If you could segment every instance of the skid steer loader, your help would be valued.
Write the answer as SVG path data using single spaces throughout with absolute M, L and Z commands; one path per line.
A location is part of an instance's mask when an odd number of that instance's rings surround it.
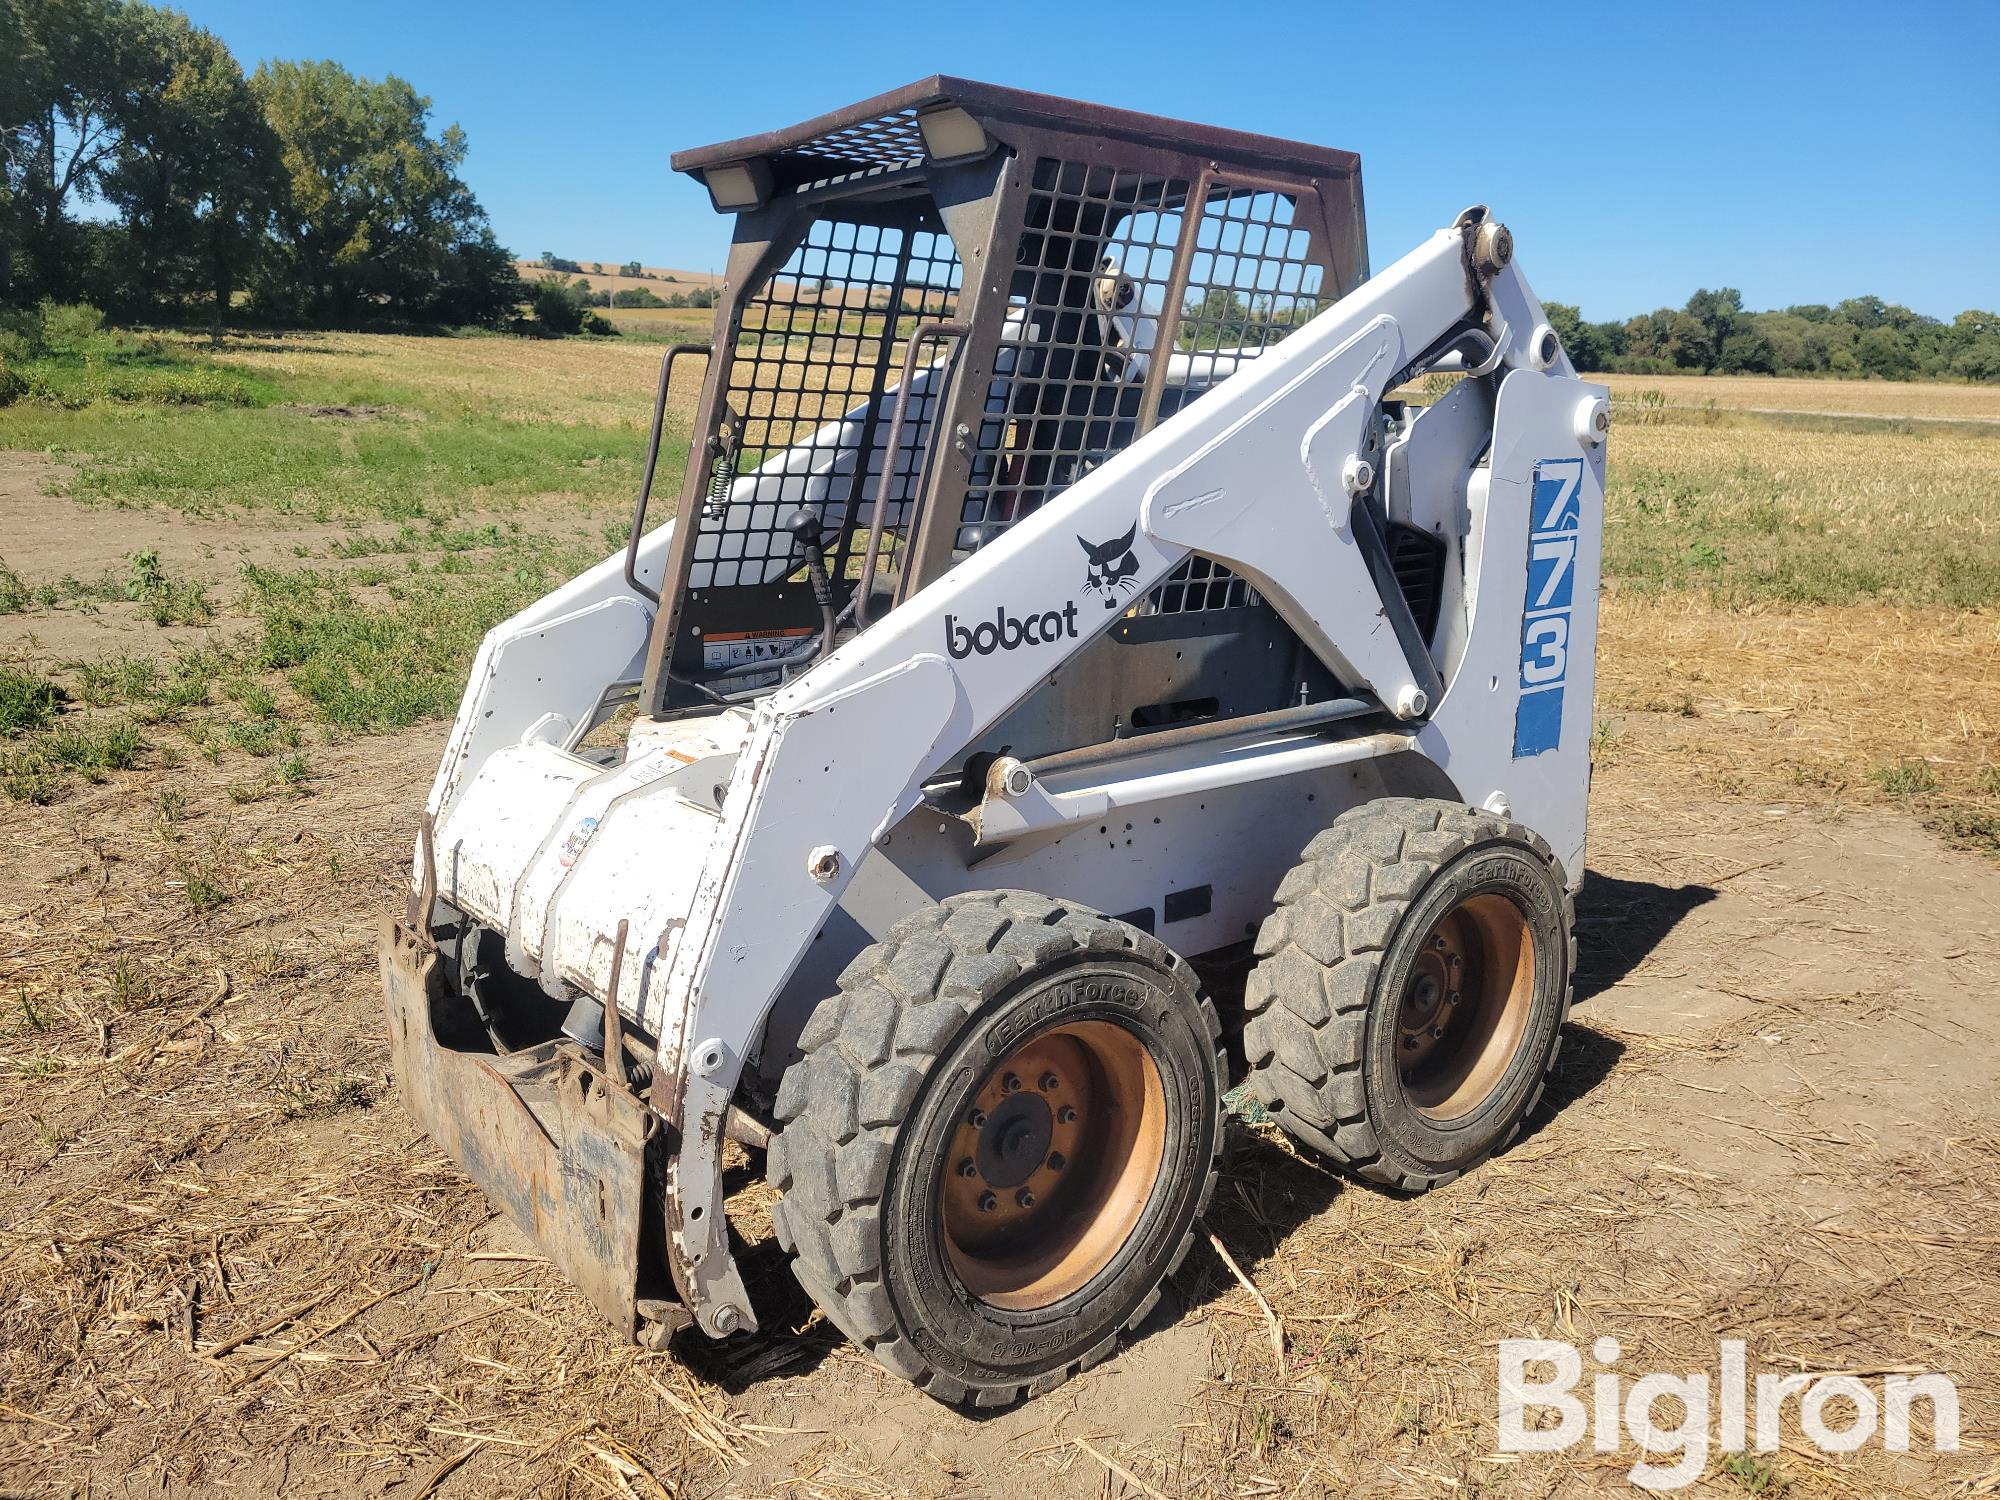
M 766 1161 L 780 1246 L 826 1315 L 885 1366 L 941 1399 L 996 1405 L 1041 1392 L 1102 1357 L 1150 1310 L 1210 1197 L 1222 1128 L 1225 1025 L 1241 1026 L 1251 1089 L 1285 1131 L 1366 1180 L 1409 1191 L 1447 1182 L 1510 1140 L 1554 1061 L 1575 962 L 1571 894 L 1583 875 L 1607 392 L 1579 380 L 1516 264 L 1508 229 L 1477 207 L 1371 278 L 1356 156 L 939 76 L 793 127 L 675 156 L 735 226 L 712 343 L 667 353 L 628 547 L 492 631 L 482 646 L 420 825 L 408 918 L 385 926 L 381 960 L 399 1086 L 410 1112 L 627 1337 L 655 1346 L 691 1321 L 713 1338 L 758 1326 L 723 1212 L 725 1142 Z M 672 522 L 646 525 L 671 374 L 706 360 L 685 483 Z M 1242 1014 L 1218 1015 L 1190 960 L 1249 947 Z

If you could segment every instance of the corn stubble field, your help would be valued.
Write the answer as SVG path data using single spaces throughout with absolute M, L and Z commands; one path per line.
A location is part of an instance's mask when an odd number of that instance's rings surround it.
M 1914 1453 L 1820 1454 L 1788 1414 L 1777 1453 L 1707 1459 L 1699 1495 L 1929 1495 L 2000 1490 L 2000 1287 L 1996 1287 L 2000 933 L 2000 390 L 1827 382 L 1617 379 L 1590 874 L 1579 908 L 1584 970 L 1557 1080 L 1521 1141 L 1473 1176 L 1417 1201 L 1346 1185 L 1258 1122 L 1235 1119 L 1210 1225 L 1273 1314 L 1206 1248 L 1184 1265 L 1144 1335 L 1110 1362 L 1031 1406 L 974 1421 L 911 1393 L 840 1342 L 794 1288 L 773 1243 L 757 1161 L 737 1162 L 733 1211 L 766 1333 L 656 1356 L 614 1345 L 575 1296 L 401 1117 L 388 1081 L 371 952 L 376 914 L 398 907 L 416 810 L 479 633 L 622 537 L 658 347 L 626 342 L 306 335 L 194 343 L 104 333 L 39 368 L 0 428 L 0 1113 L 0 1493 L 395 1495 L 1536 1495 L 1625 1490 L 1636 1448 L 1516 1457 L 1495 1452 L 1494 1342 L 1517 1336 L 1621 1340 L 1620 1373 L 1715 1370 L 1719 1339 L 1745 1339 L 1753 1370 L 1951 1373 L 1962 1392 L 1961 1453 L 1933 1457 L 1920 1407 Z M 682 440 L 694 388 L 674 393 Z

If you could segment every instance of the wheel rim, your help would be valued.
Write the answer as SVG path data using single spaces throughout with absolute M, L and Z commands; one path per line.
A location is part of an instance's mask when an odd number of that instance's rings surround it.
M 1489 894 L 1467 898 L 1444 915 L 1425 937 L 1400 1000 L 1396 1016 L 1398 1060 L 1405 1096 L 1420 1115 L 1439 1122 L 1460 1119 L 1476 1111 L 1499 1088 L 1526 1032 L 1535 985 L 1535 951 L 1529 926 L 1521 910 L 1505 896 Z
M 1160 1073 L 1146 1047 L 1130 1032 L 1110 1022 L 1090 1021 L 1053 1028 L 1031 1037 L 995 1065 L 957 1117 L 940 1191 L 943 1238 L 952 1269 L 966 1290 L 989 1305 L 1019 1312 L 1045 1307 L 1082 1288 L 1110 1264 L 1138 1224 L 1160 1174 L 1164 1153 L 1166 1103 Z

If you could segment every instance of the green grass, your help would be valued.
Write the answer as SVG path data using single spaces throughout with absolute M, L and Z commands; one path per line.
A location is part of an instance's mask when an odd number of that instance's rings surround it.
M 259 620 L 263 634 L 250 659 L 251 666 L 284 674 L 291 688 L 329 724 L 347 732 L 382 732 L 449 712 L 463 691 L 465 668 L 485 631 L 588 563 L 588 556 L 573 549 L 523 548 L 511 570 L 454 568 L 452 555 L 431 566 L 413 562 L 409 572 L 381 589 L 382 598 L 369 598 L 347 577 L 310 570 L 245 569 L 246 606 Z
M 158 504 L 199 517 L 242 511 L 271 511 L 319 520 L 447 518 L 468 505 L 494 505 L 555 491 L 596 502 L 628 496 L 636 485 L 644 438 L 636 431 L 552 422 L 520 422 L 492 416 L 387 416 L 364 422 L 344 422 L 292 408 L 179 410 L 160 406 L 62 411 L 23 404 L 0 414 L 0 446 L 39 450 L 79 467 L 65 492 L 81 501 L 130 506 Z M 666 457 L 671 466 L 685 461 L 683 440 Z
M 48 728 L 67 695 L 59 685 L 45 678 L 10 667 L 0 666 L 0 738 L 10 739 Z
M 94 332 L 59 347 L 8 361 L 15 401 L 69 411 L 105 404 L 132 404 L 179 407 L 252 407 L 270 404 L 281 396 L 278 385 L 153 337 L 121 332 Z
M 103 780 L 108 773 L 135 767 L 145 743 L 133 724 L 88 722 L 76 725 L 60 725 L 23 741 L 18 747 L 0 753 L 0 790 L 14 800 L 43 804 L 56 799 L 74 772 L 93 780 Z
M 1742 1490 L 1753 1496 L 1779 1496 L 1789 1489 L 1791 1480 L 1778 1469 L 1774 1460 L 1749 1451 L 1738 1451 L 1727 1454 L 1721 1466 L 1721 1472 L 1735 1481 Z
M 1884 793 L 1899 797 L 1923 794 L 1937 790 L 1939 782 L 1932 768 L 1922 760 L 1906 759 L 1895 763 L 1876 767 L 1872 774 Z

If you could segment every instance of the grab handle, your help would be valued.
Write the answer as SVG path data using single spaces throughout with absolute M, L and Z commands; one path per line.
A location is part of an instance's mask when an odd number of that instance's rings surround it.
M 660 601 L 660 594 L 643 583 L 637 577 L 637 557 L 656 467 L 672 370 L 675 362 L 681 355 L 697 353 L 707 356 L 713 352 L 708 344 L 690 343 L 672 346 L 663 357 L 639 492 L 637 496 L 626 549 L 624 575 L 628 586 L 657 605 Z

